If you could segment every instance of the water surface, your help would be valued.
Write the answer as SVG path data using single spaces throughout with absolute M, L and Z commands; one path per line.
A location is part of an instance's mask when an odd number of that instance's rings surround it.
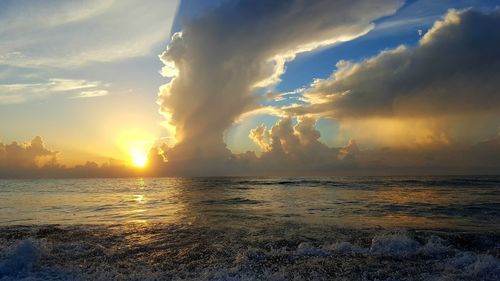
M 21 224 L 112 224 L 134 222 L 152 223 L 159 222 L 180 222 L 250 224 L 274 221 L 290 221 L 306 223 L 333 224 L 356 227 L 371 227 L 375 226 L 394 227 L 437 228 L 500 230 L 500 177 L 441 177 L 411 178 L 397 177 L 351 178 L 147 178 L 131 179 L 55 179 L 33 180 L 0 180 L 0 223 L 4 225 Z
M 500 177 L 483 177 L 343 177 L 321 178 L 171 178 L 0 180 L 0 280 L 271 280 L 500 280 Z

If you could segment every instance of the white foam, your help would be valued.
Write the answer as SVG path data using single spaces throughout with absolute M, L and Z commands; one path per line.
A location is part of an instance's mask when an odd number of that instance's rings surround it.
M 302 242 L 296 247 L 281 243 L 249 246 L 239 248 L 234 259 L 228 261 L 222 256 L 223 263 L 215 256 L 204 262 L 195 261 L 190 267 L 179 267 L 177 280 L 294 280 L 289 272 L 298 271 L 297 280 L 310 279 L 324 279 L 326 271 L 319 271 L 308 272 L 311 268 L 316 269 L 318 264 L 332 265 L 337 263 L 344 263 L 346 269 L 353 270 L 353 276 L 359 276 L 364 272 L 380 269 L 379 260 L 393 263 L 395 270 L 402 269 L 408 264 L 412 277 L 402 280 L 500 280 L 500 259 L 486 253 L 460 251 L 443 238 L 432 236 L 421 244 L 409 237 L 401 234 L 388 234 L 378 236 L 373 239 L 370 247 L 364 247 L 345 241 L 331 244 L 326 241 L 322 244 L 317 240 L 313 242 Z M 96 281 L 107 280 L 163 280 L 165 272 L 155 270 L 147 264 L 137 265 L 131 262 L 119 265 L 130 267 L 125 273 L 121 268 L 115 268 L 113 263 L 107 261 L 107 248 L 93 242 L 80 241 L 47 243 L 34 238 L 19 241 L 11 245 L 0 243 L 0 281 L 23 280 L 92 280 Z M 81 260 L 94 255 L 106 257 L 103 263 L 89 263 L 90 267 L 80 267 Z M 389 277 L 392 273 L 381 270 L 381 280 L 399 280 L 400 275 Z M 358 264 L 363 264 L 355 268 L 352 263 Z M 375 275 L 366 280 L 374 280 Z M 335 280 L 350 280 L 348 279 L 331 279 Z
M 16 276 L 21 275 L 32 270 L 33 266 L 37 263 L 40 257 L 40 250 L 38 245 L 34 241 L 29 239 L 19 241 L 12 249 L 7 249 L 8 253 L 4 259 L 0 263 L 0 277 L 7 276 Z
M 449 272 L 462 275 L 480 278 L 493 277 L 500 279 L 500 261 L 499 259 L 487 254 L 477 254 L 470 252 L 461 252 L 454 256 L 453 258 L 449 259 L 446 265 L 446 268 Z
M 405 236 L 399 235 L 387 235 L 385 236 L 377 236 L 372 239 L 372 244 L 370 250 L 370 254 L 378 256 L 404 257 L 416 255 L 418 251 L 421 246 L 418 242 L 412 239 Z
M 439 257 L 454 253 L 454 248 L 445 240 L 437 236 L 433 235 L 428 239 L 428 240 L 426 244 L 418 250 L 418 253 L 425 256 L 434 257 Z

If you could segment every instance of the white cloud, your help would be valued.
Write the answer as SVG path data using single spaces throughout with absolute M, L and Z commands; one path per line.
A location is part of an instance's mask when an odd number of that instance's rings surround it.
M 86 98 L 97 97 L 104 96 L 108 94 L 108 91 L 106 90 L 95 90 L 91 91 L 83 91 L 75 97 L 78 98 Z
M 26 102 L 26 101 L 40 99 L 48 97 L 52 95 L 63 94 L 75 97 L 94 97 L 107 95 L 108 91 L 103 88 L 110 86 L 98 81 L 75 80 L 69 79 L 61 79 L 55 78 L 43 82 L 33 83 L 0 84 L 0 104 L 10 104 Z
M 162 42 L 168 37 L 178 4 L 177 0 L 167 1 L 138 1 L 132 0 L 116 1 L 107 0 L 103 1 L 65 1 L 56 3 L 15 1 L 3 5 L 0 14 L 0 36 L 2 40 L 0 47 L 0 65 L 5 65 L 21 67 L 41 67 L 60 68 L 77 67 L 93 62 L 107 62 L 146 55 L 150 53 L 153 47 Z

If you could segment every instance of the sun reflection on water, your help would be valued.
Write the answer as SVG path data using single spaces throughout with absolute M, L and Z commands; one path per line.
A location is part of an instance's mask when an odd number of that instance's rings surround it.
M 181 220 L 186 209 L 182 199 L 182 191 L 176 181 L 164 181 L 158 182 L 158 180 L 146 178 L 137 178 L 133 186 L 127 193 L 122 195 L 121 201 L 126 203 L 120 212 L 120 216 L 124 219 L 124 223 L 134 225 L 146 225 L 158 222 L 177 222 Z
M 144 196 L 145 195 L 139 194 L 137 195 L 133 195 L 134 199 L 133 200 L 138 203 L 145 203 Z

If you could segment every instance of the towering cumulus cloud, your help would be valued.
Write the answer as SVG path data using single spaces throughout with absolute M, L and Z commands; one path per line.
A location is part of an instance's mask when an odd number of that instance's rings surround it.
M 186 24 L 181 32 L 175 33 L 165 52 L 160 56 L 166 66 L 163 70 L 163 75 L 174 77 L 169 83 L 161 87 L 159 97 L 161 111 L 176 130 L 176 138 L 178 142 L 172 149 L 167 149 L 166 157 L 169 161 L 178 163 L 177 168 L 184 163 L 190 163 L 190 167 L 198 165 L 206 160 L 212 163 L 233 157 L 223 141 L 224 131 L 242 114 L 258 106 L 256 93 L 259 88 L 266 88 L 278 82 L 280 76 L 284 71 L 286 62 L 292 60 L 298 53 L 310 51 L 325 46 L 352 39 L 364 34 L 373 28 L 372 20 L 395 12 L 402 1 L 387 0 L 377 1 L 334 1 L 326 0 L 260 1 L 242 0 L 240 1 L 228 1 Z

